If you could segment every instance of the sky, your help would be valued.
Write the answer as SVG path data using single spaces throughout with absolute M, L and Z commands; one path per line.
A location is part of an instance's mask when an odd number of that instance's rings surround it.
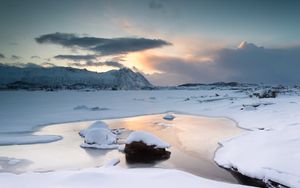
M 176 85 L 190 82 L 197 83 L 207 83 L 219 81 L 232 81 L 254 83 L 289 84 L 299 84 L 300 80 L 300 34 L 300 0 L 203 0 L 79 0 L 0 0 L 0 62 L 11 65 L 30 65 L 35 64 L 46 67 L 57 66 L 68 66 L 100 72 L 127 67 L 143 73 L 154 85 Z

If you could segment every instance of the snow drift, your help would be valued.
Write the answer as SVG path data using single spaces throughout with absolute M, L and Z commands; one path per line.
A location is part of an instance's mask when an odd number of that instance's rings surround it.
M 218 182 L 195 176 L 191 174 L 176 170 L 163 169 L 147 168 L 125 169 L 114 167 L 108 168 L 95 168 L 78 171 L 65 171 L 42 173 L 26 173 L 19 175 L 8 173 L 3 173 L 0 177 L 1 187 L 18 188 L 56 188 L 60 187 L 67 188 L 97 188 L 101 187 L 110 188 L 118 188 L 122 187 L 139 188 L 143 187 L 145 188 L 162 187 L 183 188 L 181 187 L 197 188 L 201 187 L 206 188 L 230 188 L 247 187 L 241 185 Z

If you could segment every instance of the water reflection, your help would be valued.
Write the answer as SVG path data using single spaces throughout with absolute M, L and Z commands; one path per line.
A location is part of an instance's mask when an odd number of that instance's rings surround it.
M 220 168 L 214 163 L 213 158 L 214 153 L 218 146 L 218 141 L 238 134 L 243 131 L 235 126 L 233 121 L 223 118 L 212 118 L 177 114 L 173 121 L 168 121 L 163 119 L 164 113 L 157 115 L 151 115 L 120 119 L 104 120 L 111 128 L 119 128 L 123 127 L 132 130 L 142 130 L 151 132 L 172 145 L 170 149 L 172 157 L 168 160 L 151 164 L 126 164 L 125 155 L 117 150 L 108 150 L 84 149 L 79 146 L 84 141 L 78 134 L 79 131 L 88 127 L 93 121 L 70 123 L 58 124 L 45 127 L 35 134 L 40 135 L 59 135 L 64 136 L 62 140 L 56 142 L 45 144 L 6 146 L 0 146 L 0 156 L 26 160 L 26 163 L 22 163 L 18 165 L 9 165 L 0 159 L 1 171 L 7 171 L 15 173 L 29 171 L 48 171 L 66 169 L 77 169 L 100 166 L 113 158 L 120 158 L 120 165 L 127 168 L 144 167 L 149 167 L 174 168 L 187 171 L 200 176 L 217 180 L 237 183 L 230 173 Z M 122 143 L 129 133 L 128 131 L 121 135 L 120 143 Z

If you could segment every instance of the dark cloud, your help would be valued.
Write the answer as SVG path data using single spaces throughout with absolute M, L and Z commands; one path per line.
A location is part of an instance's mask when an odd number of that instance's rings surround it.
M 80 37 L 74 34 L 66 33 L 61 33 L 57 32 L 55 33 L 43 35 L 39 37 L 35 38 L 36 42 L 37 42 L 41 44 L 45 43 L 49 43 L 61 45 L 65 47 L 86 47 L 88 48 L 92 46 L 96 46 L 98 44 L 104 43 L 110 39 L 97 38 L 95 37 Z
M 167 42 L 159 39 L 155 39 L 137 38 L 115 38 L 117 39 L 112 39 L 108 42 L 104 43 L 93 48 L 90 48 L 94 51 L 99 52 L 103 55 L 125 54 L 129 52 L 143 51 L 144 50 L 156 48 L 161 47 L 166 45 L 170 45 L 171 44 Z
M 164 73 L 160 74 L 146 75 L 154 84 L 161 84 L 165 85 L 174 84 L 179 84 L 189 82 L 204 82 L 227 81 L 232 81 L 252 83 L 284 84 L 300 84 L 300 76 L 299 72 L 300 68 L 300 47 L 273 49 L 263 48 L 247 42 L 245 45 L 235 49 L 222 49 L 215 52 L 215 58 L 212 62 L 198 61 L 193 61 L 175 58 L 151 57 L 148 61 L 156 63 L 151 63 L 152 67 Z
M 36 68 L 41 67 L 40 65 L 30 62 L 17 62 L 13 63 L 7 63 L 3 65 L 18 67 L 23 68 L 31 67 L 29 68 Z
M 96 52 L 102 55 L 116 55 L 125 54 L 129 52 L 143 51 L 149 49 L 156 48 L 172 44 L 168 42 L 163 40 L 158 39 L 136 38 L 108 38 L 86 37 L 87 36 L 81 37 L 75 34 L 63 33 L 56 33 L 43 35 L 39 37 L 35 38 L 36 42 L 41 43 L 39 44 L 49 43 L 61 45 L 61 46 L 71 48 L 79 48 Z
M 113 67 L 122 68 L 124 68 L 124 65 L 118 62 L 114 61 L 108 61 L 104 62 L 105 64 L 105 65 Z
M 21 58 L 21 57 L 16 55 L 12 55 L 11 58 L 11 59 L 16 60 L 22 59 Z
M 300 76 L 299 72 L 300 66 L 300 47 L 287 48 L 275 49 L 269 49 L 261 47 L 258 47 L 253 44 L 245 44 L 242 48 L 234 49 L 224 49 L 218 52 L 215 60 L 218 64 L 219 68 L 229 71 L 233 73 L 230 77 L 230 79 L 236 81 L 249 82 L 253 82 L 257 83 L 261 82 L 268 83 L 281 83 L 300 84 Z
M 75 61 L 88 60 L 93 60 L 97 58 L 97 56 L 95 55 L 58 55 L 53 58 L 59 59 L 63 59 Z
M 4 54 L 0 53 L 0 59 L 1 59 L 5 58 Z
M 53 59 L 50 58 L 42 58 L 46 61 L 49 62 Z
M 147 59 L 151 64 L 150 66 L 163 73 L 160 73 L 145 75 L 149 80 L 152 83 L 156 85 L 174 85 L 186 83 L 197 82 L 214 82 L 227 79 L 227 73 L 220 70 L 216 68 L 216 64 L 212 62 L 204 62 L 181 59 L 181 58 L 160 57 L 156 56 L 153 56 Z
M 151 0 L 149 3 L 149 8 L 152 9 L 160 9 L 164 8 L 164 6 L 162 2 L 160 1 L 155 0 Z
M 69 66 L 83 67 L 96 66 L 96 67 L 99 66 L 109 66 L 118 68 L 122 68 L 125 66 L 120 63 L 113 61 L 96 62 L 92 61 L 86 61 L 88 62 L 80 63 L 77 62 L 69 64 Z
M 29 58 L 34 59 L 41 59 L 41 57 L 37 56 L 32 56 Z

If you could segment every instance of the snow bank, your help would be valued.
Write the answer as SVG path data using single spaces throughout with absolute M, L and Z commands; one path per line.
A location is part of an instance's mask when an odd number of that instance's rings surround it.
M 253 131 L 246 135 L 238 136 L 238 137 L 221 142 L 222 147 L 216 151 L 215 161 L 220 165 L 226 168 L 234 168 L 240 172 L 240 173 L 250 177 L 260 179 L 266 182 L 271 181 L 279 183 L 289 187 L 300 187 L 300 173 L 299 169 L 300 165 L 300 152 L 299 148 L 300 144 L 300 127 L 296 126 L 289 126 L 280 130 L 258 131 Z
M 54 142 L 62 139 L 62 137 L 61 136 L 53 135 L 23 135 L 19 136 L 1 136 L 0 139 L 0 145 L 17 145 L 30 144 L 47 143 Z
M 134 131 L 128 136 L 125 142 L 127 143 L 125 144 L 129 144 L 133 142 L 143 142 L 147 145 L 156 145 L 156 148 L 166 148 L 170 147 L 170 145 L 162 140 L 156 136 L 150 133 L 143 131 Z
M 108 125 L 105 123 L 101 121 L 97 121 L 92 124 L 86 129 L 80 131 L 79 134 L 80 136 L 85 137 L 85 136 L 89 131 L 93 129 L 97 129 L 101 128 L 104 129 L 108 129 Z
M 195 176 L 191 174 L 176 170 L 161 169 L 153 168 L 148 168 L 124 169 L 116 167 L 112 167 L 108 168 L 99 168 L 87 169 L 79 171 L 65 171 L 41 173 L 26 173 L 19 175 L 8 173 L 1 173 L 0 177 L 1 187 L 18 188 L 63 188 L 100 188 L 98 187 L 113 188 L 127 187 L 134 188 L 144 188 L 165 187 L 180 188 L 184 187 L 195 188 L 203 187 L 201 188 L 234 188 L 247 187 L 241 185 L 218 182 Z

